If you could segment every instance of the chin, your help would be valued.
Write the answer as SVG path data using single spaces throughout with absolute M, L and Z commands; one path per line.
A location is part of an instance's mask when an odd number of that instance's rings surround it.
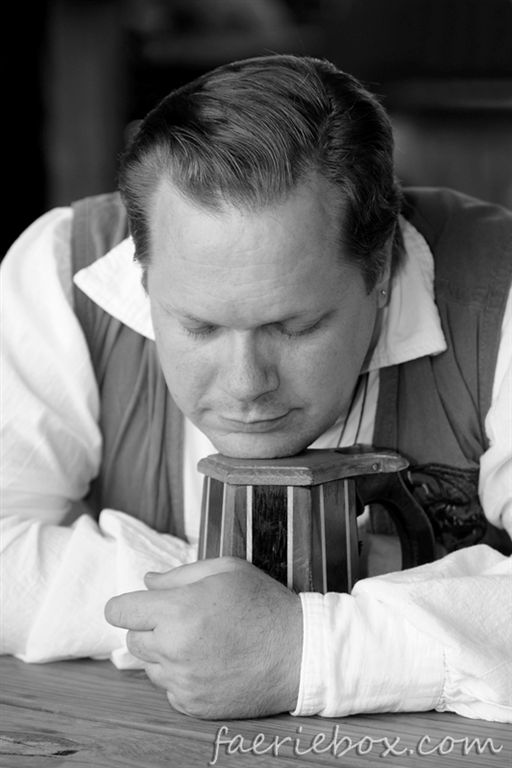
M 237 434 L 235 435 L 208 435 L 211 441 L 220 454 L 229 457 L 243 459 L 271 459 L 292 456 L 304 450 L 311 441 L 301 439 L 296 435 L 255 435 Z

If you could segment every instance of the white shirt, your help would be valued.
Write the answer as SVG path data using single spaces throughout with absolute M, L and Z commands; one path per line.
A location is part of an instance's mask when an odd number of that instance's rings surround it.
M 184 474 L 186 531 L 190 544 L 153 530 L 119 510 L 103 510 L 97 523 L 79 511 L 79 503 L 100 466 L 102 437 L 98 426 L 99 396 L 82 331 L 73 312 L 70 261 L 71 208 L 59 208 L 45 214 L 22 234 L 2 263 L 3 432 L 2 437 L 2 637 L 0 650 L 32 663 L 79 656 L 108 657 L 119 667 L 139 665 L 124 647 L 125 631 L 110 626 L 103 617 L 104 603 L 114 594 L 143 588 L 144 572 L 164 570 L 195 559 L 202 483 L 196 461 L 215 450 L 204 435 L 186 420 Z M 294 714 L 342 715 L 361 711 L 447 709 L 472 717 L 505 720 L 512 719 L 511 653 L 512 561 L 487 547 L 477 545 L 420 568 L 361 580 L 350 594 L 303 594 L 304 640 L 299 697 Z M 446 346 L 432 292 L 433 262 L 426 242 L 410 224 L 401 221 L 407 252 L 407 266 L 394 281 L 379 340 L 369 366 L 369 384 L 358 440 L 371 443 L 378 390 L 378 369 L 424 355 L 440 353 Z M 508 298 L 490 408 L 485 424 L 490 446 L 481 459 L 480 496 L 487 518 L 512 534 L 512 299 Z M 129 238 L 74 278 L 81 289 L 112 315 L 148 338 L 153 338 L 148 300 L 140 284 L 140 268 L 133 260 L 133 246 Z M 312 445 L 326 448 L 337 443 L 340 427 L 337 423 Z M 342 444 L 352 444 L 361 405 L 356 402 Z

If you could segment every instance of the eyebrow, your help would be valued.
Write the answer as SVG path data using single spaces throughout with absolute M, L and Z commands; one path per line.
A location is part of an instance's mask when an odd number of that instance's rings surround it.
M 184 320 L 202 325 L 216 325 L 209 320 L 194 315 L 184 310 L 162 301 L 160 303 L 164 310 L 177 317 L 181 320 Z M 297 320 L 303 320 L 310 313 L 306 312 L 302 314 L 296 313 L 277 320 L 270 321 L 262 325 L 280 325 Z M 327 309 L 317 316 L 316 313 L 312 313 L 315 322 L 319 322 L 332 315 L 335 309 Z
M 184 310 L 178 308 L 167 302 L 158 300 L 158 302 L 163 309 L 170 314 L 178 316 L 182 319 L 191 320 L 189 321 L 205 323 L 205 321 L 195 316 L 190 314 Z

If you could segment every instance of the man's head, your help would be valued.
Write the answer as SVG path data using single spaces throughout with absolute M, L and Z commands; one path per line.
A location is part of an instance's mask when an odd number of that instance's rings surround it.
M 323 60 L 272 55 L 226 65 L 171 93 L 145 118 L 122 162 L 120 188 L 127 208 L 137 257 L 144 264 L 160 360 L 170 390 L 181 409 L 207 434 L 222 453 L 241 456 L 278 456 L 302 450 L 330 425 L 346 407 L 374 337 L 380 299 L 378 289 L 388 273 L 400 199 L 393 172 L 390 122 L 376 99 L 353 78 Z
M 314 170 L 331 183 L 343 207 L 339 236 L 347 255 L 362 270 L 370 290 L 382 268 L 386 243 L 392 238 L 400 205 L 400 191 L 394 176 L 392 131 L 389 119 L 378 100 L 355 79 L 325 60 L 287 55 L 274 55 L 240 61 L 222 66 L 169 94 L 146 116 L 123 158 L 120 175 L 120 187 L 128 212 L 138 259 L 145 265 L 152 259 L 148 223 L 153 197 L 160 179 L 167 178 L 187 196 L 208 207 L 215 208 L 225 202 L 256 211 L 282 200 Z

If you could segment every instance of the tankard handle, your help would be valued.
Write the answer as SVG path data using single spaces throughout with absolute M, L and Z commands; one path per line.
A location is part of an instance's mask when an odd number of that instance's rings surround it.
M 389 513 L 396 528 L 401 547 L 402 557 L 401 569 L 405 569 L 433 561 L 436 557 L 434 533 L 428 517 L 407 486 L 405 479 L 405 471 L 409 464 L 408 460 L 402 455 L 390 449 L 376 449 L 373 445 L 356 444 L 345 448 L 335 449 L 336 453 L 344 455 L 348 461 L 356 462 L 361 467 L 354 479 L 357 500 L 361 510 L 369 504 L 379 504 Z
M 425 512 L 408 489 L 404 480 L 404 470 L 392 473 L 361 476 L 356 479 L 356 495 L 362 507 L 372 504 L 379 504 L 389 513 L 396 528 L 400 542 L 402 554 L 402 569 L 406 569 L 435 560 L 435 540 L 430 522 Z

